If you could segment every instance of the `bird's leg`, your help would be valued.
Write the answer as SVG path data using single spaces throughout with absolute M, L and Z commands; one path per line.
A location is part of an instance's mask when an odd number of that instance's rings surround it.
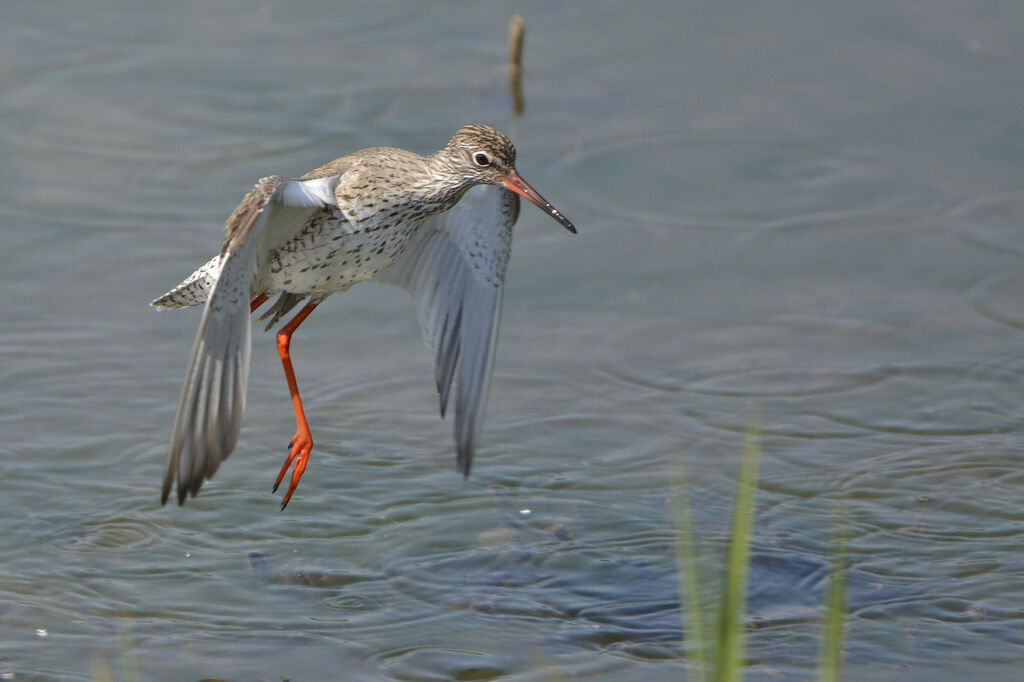
M 252 299 L 250 306 L 250 313 L 254 312 L 258 308 L 268 299 L 268 295 L 266 293 L 262 293 Z
M 319 303 L 307 303 L 277 334 L 277 345 L 292 400 L 297 428 L 295 435 L 289 444 L 290 452 L 282 467 L 273 487 L 275 493 L 294 460 L 295 464 L 288 489 L 281 504 L 282 511 L 286 506 L 305 470 L 313 444 L 312 437 L 305 416 L 289 352 L 291 335 Z

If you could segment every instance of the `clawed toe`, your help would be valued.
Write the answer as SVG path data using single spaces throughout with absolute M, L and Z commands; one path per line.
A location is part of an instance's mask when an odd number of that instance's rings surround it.
M 281 509 L 285 509 L 307 466 L 313 444 L 311 435 L 308 431 L 304 432 L 300 430 L 292 439 L 289 444 L 290 451 L 274 483 L 273 492 L 277 491 L 287 472 L 294 465 L 288 488 L 282 500 Z

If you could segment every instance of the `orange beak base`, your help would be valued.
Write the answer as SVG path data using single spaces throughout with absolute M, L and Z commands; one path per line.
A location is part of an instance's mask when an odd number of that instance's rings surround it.
M 505 188 L 516 193 L 529 201 L 548 214 L 557 221 L 571 233 L 576 234 L 577 231 L 573 224 L 566 218 L 554 207 L 538 193 L 515 172 L 514 172 L 505 179 L 503 184 Z

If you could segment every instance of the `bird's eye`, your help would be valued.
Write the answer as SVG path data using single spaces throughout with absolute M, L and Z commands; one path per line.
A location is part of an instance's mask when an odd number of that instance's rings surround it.
M 473 157 L 474 162 L 479 166 L 487 166 L 491 164 L 491 159 L 486 153 L 482 152 L 476 152 Z

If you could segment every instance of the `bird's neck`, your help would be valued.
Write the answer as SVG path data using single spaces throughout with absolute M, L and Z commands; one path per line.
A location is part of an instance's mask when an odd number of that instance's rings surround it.
M 472 186 L 457 169 L 445 149 L 438 152 L 425 158 L 427 167 L 427 171 L 420 182 L 416 183 L 414 189 L 421 197 L 422 205 L 427 206 L 429 214 L 445 211 L 453 207 Z

